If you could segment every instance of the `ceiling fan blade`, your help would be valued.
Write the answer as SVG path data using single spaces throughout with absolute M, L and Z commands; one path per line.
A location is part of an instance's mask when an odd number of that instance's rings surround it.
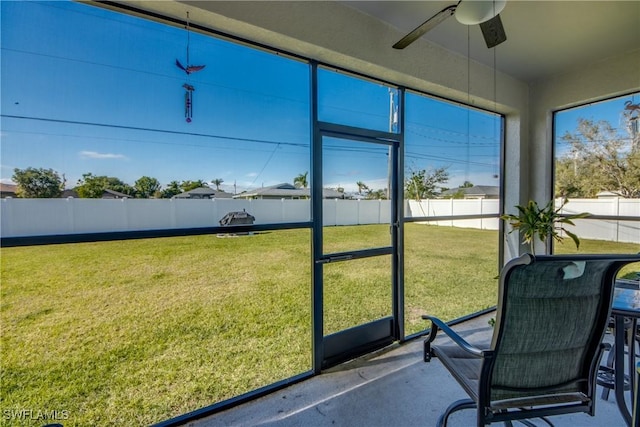
M 480 23 L 480 25 L 486 44 L 489 49 L 494 47 L 507 40 L 505 31 L 501 21 L 500 15 L 499 14 L 494 17 L 486 22 Z
M 435 27 L 443 21 L 454 14 L 457 4 L 446 7 L 442 10 L 423 23 L 393 45 L 393 48 L 398 49 L 403 49 L 412 43 L 426 33 Z

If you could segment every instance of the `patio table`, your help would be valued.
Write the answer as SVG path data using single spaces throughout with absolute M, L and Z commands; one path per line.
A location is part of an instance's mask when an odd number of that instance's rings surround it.
M 636 286 L 633 287 L 623 283 L 617 282 L 614 294 L 614 300 L 612 306 L 612 314 L 615 324 L 615 356 L 614 362 L 615 370 L 614 374 L 615 384 L 614 388 L 616 401 L 622 415 L 628 426 L 631 426 L 632 420 L 631 412 L 626 403 L 624 395 L 625 369 L 617 369 L 618 366 L 625 367 L 625 362 L 624 358 L 625 352 L 625 329 L 624 324 L 625 318 L 630 319 L 631 325 L 628 335 L 628 358 L 630 389 L 633 403 L 634 397 L 636 376 L 634 370 L 635 364 L 635 347 L 634 343 L 637 327 L 638 319 L 640 316 L 640 289 Z

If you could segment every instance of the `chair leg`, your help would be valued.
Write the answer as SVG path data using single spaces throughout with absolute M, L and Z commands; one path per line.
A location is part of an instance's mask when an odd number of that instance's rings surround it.
M 450 405 L 440 417 L 436 425 L 438 427 L 447 427 L 447 422 L 450 415 L 454 412 L 464 409 L 469 409 L 476 408 L 476 404 L 473 400 L 469 399 L 463 399 L 454 402 Z
M 606 371 L 612 372 L 613 368 L 613 364 L 615 351 L 615 345 L 612 346 L 607 344 L 608 353 L 606 361 L 606 365 L 604 365 Z M 600 383 L 603 387 L 601 398 L 607 402 L 609 395 L 612 385 L 613 384 L 608 384 Z

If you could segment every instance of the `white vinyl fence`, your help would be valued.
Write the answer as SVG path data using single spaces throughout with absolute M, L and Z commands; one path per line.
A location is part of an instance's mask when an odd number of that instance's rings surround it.
M 3 238 L 88 233 L 193 228 L 218 226 L 221 218 L 229 212 L 245 210 L 256 218 L 255 224 L 272 224 L 310 221 L 310 200 L 266 200 L 210 199 L 200 200 L 178 199 L 34 199 L 7 198 L 0 201 L 0 232 Z M 344 225 L 390 223 L 390 202 L 383 200 L 328 200 L 323 205 L 325 225 Z M 466 215 L 495 214 L 499 213 L 499 200 L 491 199 L 463 200 L 455 199 L 407 201 L 405 207 L 405 217 L 440 217 Z M 578 220 L 573 230 L 582 238 L 587 238 L 625 242 L 640 243 L 640 221 L 594 220 Z M 640 217 L 640 199 L 616 199 L 573 199 L 565 208 L 566 213 L 589 212 L 595 215 Z M 463 220 L 441 220 L 428 222 L 434 225 L 498 230 L 498 218 L 478 218 Z
M 496 199 L 428 199 L 419 201 L 410 200 L 406 202 L 405 209 L 405 216 L 410 218 L 419 217 L 440 217 L 470 215 L 481 215 L 492 214 L 497 216 L 499 212 L 500 201 Z M 499 226 L 499 219 L 497 218 L 483 218 L 459 220 L 445 220 L 429 221 L 428 223 L 433 225 L 483 229 L 498 230 Z
M 563 208 L 562 213 L 571 214 L 575 214 L 583 212 L 587 212 L 593 215 L 608 216 L 635 217 L 637 221 L 601 220 L 595 220 L 583 219 L 574 221 L 575 226 L 570 229 L 581 238 L 622 242 L 636 243 L 640 244 L 640 199 L 611 198 L 613 199 L 571 199 L 569 203 Z

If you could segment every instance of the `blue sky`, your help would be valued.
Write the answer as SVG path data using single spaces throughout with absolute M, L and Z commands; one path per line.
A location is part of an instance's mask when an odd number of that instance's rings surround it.
M 223 179 L 227 185 L 236 181 L 243 186 L 260 186 L 263 182 L 292 181 L 293 177 L 308 170 L 309 159 L 308 90 L 306 64 L 283 60 L 273 55 L 194 34 L 190 35 L 190 58 L 207 66 L 201 72 L 188 76 L 174 64 L 177 59 L 186 64 L 187 33 L 184 29 L 168 27 L 76 3 L 60 2 L 33 4 L 2 1 L 2 180 L 10 178 L 14 168 L 37 167 L 52 168 L 65 175 L 70 187 L 85 173 L 115 176 L 131 184 L 142 175 L 155 176 L 165 186 L 170 180 Z M 184 113 L 185 82 L 195 86 L 193 122 L 186 123 Z M 266 164 L 270 157 L 279 161 L 278 166 Z
M 171 181 L 224 179 L 223 189 L 231 192 L 292 181 L 296 175 L 310 171 L 309 70 L 305 63 L 176 28 L 77 3 L 64 1 L 42 3 L 2 1 L 1 158 L 0 180 L 10 182 L 14 168 L 38 167 L 51 168 L 67 178 L 67 187 L 73 187 L 83 173 L 114 176 L 130 184 L 142 176 L 156 177 L 164 187 Z M 486 185 L 498 185 L 499 129 L 496 117 L 416 94 L 407 94 L 406 167 L 412 170 L 446 167 L 451 177 L 448 187 L 455 187 L 466 181 Z M 319 119 L 387 131 L 389 125 L 389 88 L 327 70 L 321 70 L 319 77 Z M 359 180 L 376 189 L 386 187 L 385 153 L 373 148 L 333 145 L 327 147 L 324 185 L 354 191 Z M 192 123 L 185 121 L 184 83 L 194 86 Z M 188 75 L 175 65 L 176 59 L 186 66 L 188 42 L 190 65 L 205 65 L 204 70 Z M 574 127 L 568 118 L 563 126 Z

